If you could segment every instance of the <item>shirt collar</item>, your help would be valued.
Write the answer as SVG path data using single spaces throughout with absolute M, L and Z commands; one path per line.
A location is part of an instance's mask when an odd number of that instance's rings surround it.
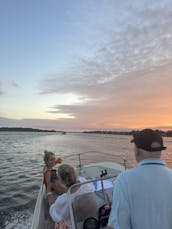
M 167 164 L 162 160 L 158 158 L 148 158 L 146 159 L 145 159 L 141 161 L 140 161 L 138 165 L 142 165 L 150 163 L 152 163 L 157 164 L 155 163 L 165 165 Z

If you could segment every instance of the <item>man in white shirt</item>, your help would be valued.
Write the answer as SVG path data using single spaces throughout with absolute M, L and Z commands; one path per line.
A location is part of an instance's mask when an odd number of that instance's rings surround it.
M 120 174 L 116 180 L 114 186 L 112 209 L 108 223 L 107 229 L 113 228 L 114 229 L 172 229 L 172 170 L 167 167 L 164 161 L 161 160 L 161 151 L 165 149 L 162 137 L 160 133 L 151 129 L 146 129 L 134 133 L 132 142 L 135 144 L 134 150 L 136 159 L 139 165 Z

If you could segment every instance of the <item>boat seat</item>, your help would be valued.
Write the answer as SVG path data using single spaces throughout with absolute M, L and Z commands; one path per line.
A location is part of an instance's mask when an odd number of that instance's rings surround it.
M 83 229 L 83 224 L 86 219 L 90 217 L 94 217 L 94 218 L 98 219 L 98 215 L 99 209 L 101 206 L 105 204 L 104 194 L 103 194 L 102 190 L 100 190 L 90 193 L 86 193 L 75 197 L 72 204 L 73 215 L 76 229 Z M 110 188 L 105 189 L 105 192 L 110 204 L 112 203 L 113 189 L 112 187 Z
M 99 191 L 95 191 L 95 194 L 98 207 L 99 209 L 103 204 L 104 206 L 105 201 L 103 192 L 101 191 L 103 190 L 97 190 Z M 105 189 L 106 199 L 108 199 L 108 200 L 110 204 L 112 203 L 113 193 L 113 187 Z
M 75 197 L 72 204 L 73 214 L 75 225 L 76 229 L 83 229 L 83 224 L 86 219 L 90 217 L 95 217 L 97 220 L 98 216 L 98 205 L 96 199 L 95 193 L 86 193 Z

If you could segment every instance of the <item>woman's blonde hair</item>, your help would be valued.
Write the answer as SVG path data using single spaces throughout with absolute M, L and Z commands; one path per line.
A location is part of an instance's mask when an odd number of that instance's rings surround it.
M 48 162 L 51 155 L 54 155 L 54 153 L 46 150 L 44 151 L 44 155 L 43 159 L 46 166 L 48 166 Z
M 58 167 L 58 174 L 60 177 L 62 181 L 66 186 L 68 188 L 72 185 L 76 183 L 77 179 L 77 175 L 75 169 L 71 166 L 67 164 L 62 164 L 62 165 Z

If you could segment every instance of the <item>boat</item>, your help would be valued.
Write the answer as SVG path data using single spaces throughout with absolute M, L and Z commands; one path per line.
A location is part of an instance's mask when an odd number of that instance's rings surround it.
M 69 202 L 70 212 L 72 224 L 72 229 L 82 229 L 83 225 L 87 219 L 93 220 L 94 218 L 97 224 L 98 220 L 98 211 L 100 211 L 101 206 L 110 205 L 112 201 L 113 183 L 119 173 L 127 169 L 126 162 L 126 158 L 116 155 L 94 151 L 89 151 L 83 153 L 73 154 L 64 158 L 63 162 L 71 165 L 75 167 L 77 172 L 79 176 L 85 177 L 87 181 L 79 185 L 84 185 L 89 183 L 93 188 L 91 193 L 81 195 L 75 200 L 71 200 L 70 196 L 72 188 L 76 186 L 75 184 L 68 190 L 69 196 Z M 46 189 L 44 184 L 42 182 L 39 192 L 34 211 L 31 229 L 54 229 L 54 223 L 48 215 L 48 205 L 46 199 Z M 93 207 L 93 203 L 95 203 Z

